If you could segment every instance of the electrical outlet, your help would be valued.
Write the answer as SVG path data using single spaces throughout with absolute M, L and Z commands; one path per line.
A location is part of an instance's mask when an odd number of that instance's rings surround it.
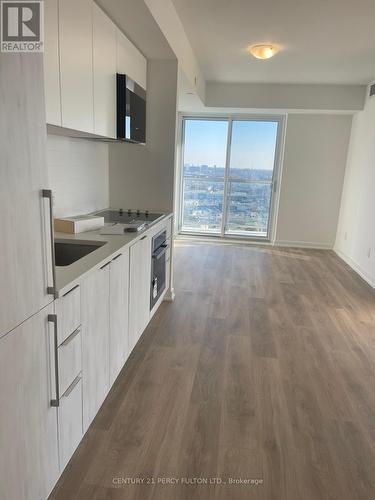
M 371 248 L 369 248 L 367 252 L 367 255 L 369 259 L 371 256 Z

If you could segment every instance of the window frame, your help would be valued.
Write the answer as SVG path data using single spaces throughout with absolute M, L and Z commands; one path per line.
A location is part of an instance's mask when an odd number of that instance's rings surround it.
M 285 144 L 286 114 L 213 114 L 207 115 L 199 113 L 195 114 L 180 113 L 179 118 L 179 128 L 180 132 L 179 149 L 179 157 L 177 161 L 178 172 L 177 213 L 177 224 L 178 234 L 193 236 L 202 236 L 210 238 L 227 239 L 238 239 L 250 241 L 273 242 L 276 234 L 277 216 L 280 197 L 280 193 L 284 148 Z M 270 202 L 267 235 L 263 236 L 247 234 L 238 234 L 225 232 L 228 216 L 228 192 L 230 181 L 230 168 L 231 148 L 233 124 L 234 121 L 264 121 L 277 123 L 277 129 L 273 170 L 273 175 L 271 183 L 271 200 Z M 185 141 L 185 124 L 187 120 L 220 121 L 228 121 L 228 126 L 226 152 L 226 158 L 224 178 L 223 209 L 221 228 L 219 232 L 189 231 L 182 229 L 183 213 L 184 187 L 184 163 Z M 259 183 L 259 181 L 241 181 L 245 183 Z

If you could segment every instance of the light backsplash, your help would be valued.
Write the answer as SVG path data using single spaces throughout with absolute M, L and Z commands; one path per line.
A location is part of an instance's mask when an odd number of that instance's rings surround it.
M 84 214 L 105 208 L 109 206 L 109 178 L 108 145 L 105 143 L 48 134 L 47 139 L 47 160 L 49 172 L 49 182 L 54 198 L 54 217 L 63 217 Z

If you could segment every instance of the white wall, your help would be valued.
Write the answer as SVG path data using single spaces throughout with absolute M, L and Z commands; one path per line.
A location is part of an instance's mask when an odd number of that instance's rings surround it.
M 146 144 L 140 145 L 127 143 L 114 143 L 109 145 L 110 180 L 110 205 L 116 208 L 124 208 L 172 211 L 173 207 L 174 166 L 177 93 L 177 60 L 148 60 Z
M 59 217 L 83 214 L 109 207 L 109 177 L 108 154 L 108 145 L 105 143 L 48 134 L 47 141 L 47 159 L 49 174 L 49 183 L 54 195 L 54 216 Z
M 364 111 L 356 114 L 354 118 L 346 171 L 339 222 L 335 247 L 335 251 L 342 257 L 375 288 L 375 227 L 374 223 L 375 205 L 374 189 L 375 185 L 375 96 L 367 100 Z
M 334 111 L 339 110 L 353 111 L 363 109 L 365 98 L 366 86 L 360 85 L 284 84 L 207 82 L 206 86 L 205 105 L 209 107 L 221 107 L 284 110 L 325 110 Z
M 145 0 L 145 2 L 168 42 L 175 54 L 181 67 L 190 83 L 192 89 L 196 91 L 202 101 L 204 101 L 205 95 L 205 80 L 194 52 L 191 46 L 188 38 L 185 32 L 184 27 L 177 13 L 172 0 Z
M 327 248 L 332 248 L 335 240 L 346 161 L 352 119 L 351 115 L 332 115 L 296 114 L 288 116 L 278 218 L 276 237 L 276 243 Z

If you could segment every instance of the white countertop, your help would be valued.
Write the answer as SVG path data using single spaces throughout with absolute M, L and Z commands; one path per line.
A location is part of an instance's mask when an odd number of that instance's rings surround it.
M 146 233 L 151 231 L 171 217 L 173 213 L 166 213 L 163 218 L 152 224 L 145 229 L 135 233 L 126 233 L 123 235 L 100 235 L 98 230 L 75 234 L 71 234 L 55 232 L 55 241 L 68 240 L 77 240 L 83 243 L 89 243 L 97 241 L 106 242 L 103 246 L 97 248 L 97 249 L 68 266 L 56 266 L 56 291 L 58 296 L 61 296 L 78 283 L 84 276 L 109 262 L 122 248 L 133 244 L 141 238 Z

